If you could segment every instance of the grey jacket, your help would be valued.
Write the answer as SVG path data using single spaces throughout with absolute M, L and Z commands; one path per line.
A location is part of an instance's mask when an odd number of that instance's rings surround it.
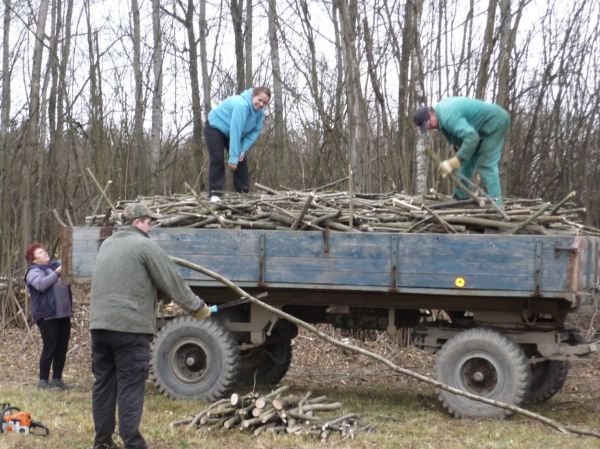
M 156 331 L 156 312 L 157 289 L 182 306 L 194 312 L 204 306 L 204 302 L 190 290 L 179 273 L 174 263 L 160 246 L 139 229 L 127 225 L 103 242 L 97 255 L 92 276 L 91 293 L 90 329 L 101 329 L 133 333 L 152 334 Z

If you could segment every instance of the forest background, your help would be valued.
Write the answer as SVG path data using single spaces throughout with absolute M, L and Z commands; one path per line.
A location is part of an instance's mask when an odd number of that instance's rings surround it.
M 423 138 L 411 122 L 413 109 L 456 94 L 498 103 L 509 111 L 513 120 L 500 167 L 505 195 L 556 201 L 575 189 L 578 203 L 587 209 L 587 224 L 600 225 L 600 2 L 581 0 L 134 0 L 3 0 L 0 128 L 0 277 L 12 280 L 20 271 L 23 246 L 33 241 L 56 242 L 58 224 L 52 210 L 78 224 L 101 203 L 100 192 L 87 171 L 88 167 L 103 187 L 112 181 L 107 193 L 112 200 L 185 191 L 185 181 L 201 193 L 207 186 L 207 154 L 201 128 L 212 105 L 250 86 L 268 85 L 274 93 L 262 134 L 248 155 L 252 181 L 278 188 L 307 189 L 347 178 L 351 166 L 355 191 L 424 193 L 432 189 L 448 193 L 450 186 L 436 177 L 436 164 L 427 157 L 425 148 L 433 148 L 443 159 L 453 152 L 436 132 Z M 346 190 L 347 183 L 338 183 L 331 187 Z

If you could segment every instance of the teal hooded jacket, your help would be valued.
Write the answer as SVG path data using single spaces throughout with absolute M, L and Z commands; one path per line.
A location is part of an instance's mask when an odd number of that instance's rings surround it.
M 497 144 L 491 146 L 490 151 L 500 154 L 502 150 L 503 136 L 510 123 L 510 117 L 506 110 L 497 105 L 475 99 L 463 97 L 452 97 L 440 101 L 434 108 L 439 124 L 439 128 L 450 144 L 458 149 L 456 156 L 463 162 L 468 161 L 474 154 L 481 140 L 488 137 L 498 140 Z M 496 136 L 498 131 L 502 132 Z
M 229 138 L 229 154 L 228 163 L 238 164 L 240 155 L 245 154 L 257 138 L 260 133 L 264 119 L 265 110 L 256 111 L 252 104 L 252 94 L 253 90 L 251 87 L 240 94 L 228 98 L 209 112 L 208 117 L 208 122 L 210 126 L 217 129 L 224 135 Z

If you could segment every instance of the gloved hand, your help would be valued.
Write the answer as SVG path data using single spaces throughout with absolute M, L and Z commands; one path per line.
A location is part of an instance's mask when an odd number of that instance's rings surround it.
M 202 320 L 207 318 L 211 316 L 211 308 L 207 305 L 205 303 L 205 305 L 193 313 L 193 316 L 198 320 Z
M 440 163 L 438 170 L 438 172 L 442 178 L 446 177 L 455 170 L 460 168 L 461 164 L 460 159 L 455 156 L 445 160 Z

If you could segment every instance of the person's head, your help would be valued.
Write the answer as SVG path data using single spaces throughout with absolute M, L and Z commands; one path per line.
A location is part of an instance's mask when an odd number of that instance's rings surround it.
M 421 132 L 425 132 L 431 129 L 437 129 L 438 125 L 437 117 L 435 113 L 434 109 L 428 106 L 424 106 L 417 109 L 413 114 L 413 123 L 420 128 Z
M 253 89 L 252 96 L 252 103 L 253 107 L 257 112 L 263 109 L 269 104 L 271 97 L 271 90 L 267 87 L 261 86 Z
M 31 243 L 26 249 L 24 256 L 28 265 L 37 264 L 42 265 L 46 265 L 50 263 L 50 258 L 45 248 L 39 243 Z
M 148 233 L 152 226 L 154 220 L 161 218 L 161 216 L 152 212 L 145 204 L 136 202 L 128 204 L 123 210 L 122 215 L 123 224 L 129 224 L 141 230 L 146 233 Z

